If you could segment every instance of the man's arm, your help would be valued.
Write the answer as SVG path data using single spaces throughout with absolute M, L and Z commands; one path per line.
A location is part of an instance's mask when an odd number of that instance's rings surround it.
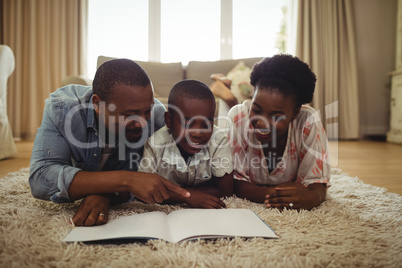
M 70 186 L 68 192 L 71 200 L 76 200 L 89 195 L 98 194 L 103 194 L 119 192 L 130 192 L 131 194 L 145 202 L 152 204 L 162 202 L 170 197 L 171 191 L 181 196 L 186 198 L 190 196 L 190 193 L 186 190 L 156 174 L 140 172 L 126 171 L 111 171 L 91 172 L 81 171 L 76 174 Z
M 34 197 L 46 200 L 51 200 L 55 202 L 70 202 L 92 194 L 102 194 L 118 192 L 129 192 L 135 196 L 147 202 L 153 203 L 163 201 L 165 197 L 169 195 L 168 190 L 176 191 L 180 194 L 189 194 L 185 190 L 157 175 L 123 171 L 95 172 L 87 172 L 72 166 L 71 160 L 72 156 L 70 145 L 59 130 L 57 124 L 60 111 L 54 109 L 60 106 L 53 107 L 51 101 L 47 100 L 41 126 L 38 130 L 35 140 L 31 160 L 29 181 L 32 193 Z
M 70 183 L 76 174 L 80 169 L 72 166 L 71 159 L 71 149 L 67 142 L 58 129 L 51 114 L 55 114 L 51 106 L 51 102 L 47 99 L 42 122 L 42 123 L 36 135 L 32 152 L 30 166 L 30 174 L 29 179 L 32 195 L 36 198 L 47 200 L 51 200 L 58 203 L 65 202 L 70 202 L 67 191 Z
M 89 172 L 81 171 L 76 174 L 69 188 L 69 195 L 72 200 L 76 200 L 85 197 L 73 218 L 74 225 L 96 225 L 105 224 L 108 220 L 109 204 L 117 202 L 127 201 L 127 193 L 130 193 L 136 197 L 148 203 L 160 203 L 164 200 L 169 198 L 172 193 L 181 196 L 183 195 L 188 197 L 190 193 L 184 189 L 158 175 L 139 172 L 127 171 L 115 171 Z M 120 192 L 118 196 L 114 195 L 115 192 Z

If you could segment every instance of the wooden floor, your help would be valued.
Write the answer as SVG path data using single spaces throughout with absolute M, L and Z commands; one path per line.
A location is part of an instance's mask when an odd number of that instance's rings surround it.
M 330 146 L 332 158 L 339 161 L 334 164 L 344 172 L 353 177 L 357 177 L 366 183 L 377 186 L 387 188 L 389 192 L 397 193 L 402 195 L 402 145 L 393 144 L 382 141 L 352 141 L 330 142 Z M 337 153 L 339 157 L 335 158 Z
M 387 188 L 389 192 L 397 193 L 402 195 L 402 145 L 397 145 L 388 143 L 381 141 L 343 141 L 339 142 L 330 142 L 330 146 L 333 165 L 341 169 L 346 173 L 353 177 L 357 176 L 366 183 L 382 187 Z M 28 167 L 33 144 L 33 141 L 20 141 L 15 143 L 19 152 L 16 157 L 4 160 L 0 160 L 0 178 L 3 178 L 7 173 L 18 170 L 24 167 Z

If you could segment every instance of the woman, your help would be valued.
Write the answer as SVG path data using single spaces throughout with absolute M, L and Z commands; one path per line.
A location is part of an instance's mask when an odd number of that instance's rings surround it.
M 270 58 L 266 58 L 254 65 L 250 78 L 250 83 L 256 88 L 252 101 L 248 100 L 235 106 L 230 110 L 228 115 L 231 121 L 228 131 L 233 155 L 235 186 L 235 193 L 238 197 L 246 198 L 254 202 L 265 203 L 267 207 L 282 209 L 305 209 L 309 210 L 320 205 L 325 199 L 327 187 L 329 183 L 330 171 L 328 145 L 327 138 L 318 114 L 313 108 L 303 105 L 312 101 L 316 79 L 315 75 L 306 64 L 295 57 L 288 55 L 277 55 Z

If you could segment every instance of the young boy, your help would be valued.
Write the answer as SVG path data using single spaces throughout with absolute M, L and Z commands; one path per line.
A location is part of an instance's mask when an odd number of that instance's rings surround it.
M 233 167 L 231 153 L 226 134 L 213 125 L 215 109 L 215 98 L 207 85 L 197 80 L 183 80 L 174 85 L 169 95 L 168 104 L 168 111 L 164 114 L 166 126 L 153 134 L 145 144 L 143 157 L 141 161 L 139 171 L 158 174 L 186 189 L 191 193 L 190 197 L 183 197 L 171 191 L 166 203 L 186 203 L 193 208 L 226 208 L 225 203 L 219 198 L 233 195 Z

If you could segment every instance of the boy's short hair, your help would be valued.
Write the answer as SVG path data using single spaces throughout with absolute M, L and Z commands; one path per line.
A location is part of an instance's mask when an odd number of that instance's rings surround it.
M 177 103 L 180 98 L 194 99 L 211 100 L 216 100 L 212 92 L 208 86 L 202 82 L 197 80 L 187 79 L 188 80 L 183 80 L 175 84 L 172 88 L 169 94 L 168 103 L 169 111 L 171 106 L 177 106 Z
M 103 100 L 107 101 L 110 95 L 112 94 L 116 84 L 130 86 L 146 86 L 151 84 L 150 78 L 144 69 L 137 63 L 131 60 L 127 59 L 113 59 L 102 64 L 98 69 L 95 75 L 93 82 L 93 93 L 98 95 Z

